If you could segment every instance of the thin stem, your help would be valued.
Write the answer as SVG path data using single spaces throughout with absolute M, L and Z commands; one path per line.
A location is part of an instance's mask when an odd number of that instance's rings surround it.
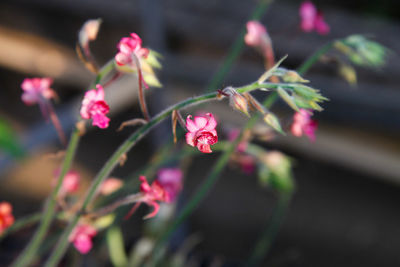
M 46 102 L 48 103 L 48 109 L 50 118 L 54 126 L 59 137 L 60 141 L 64 147 L 64 149 L 67 145 L 67 141 L 63 130 L 61 124 L 55 111 L 51 103 L 50 102 Z
M 11 226 L 5 231 L 0 235 L 0 241 L 7 237 L 7 236 L 20 230 L 24 228 L 34 224 L 40 221 L 41 215 L 40 211 L 36 213 L 32 214 L 22 218 L 18 220 Z
M 126 153 L 154 127 L 172 114 L 173 110 L 177 110 L 209 101 L 217 100 L 217 91 L 200 96 L 188 99 L 174 105 L 165 110 L 154 117 L 145 125 L 141 127 L 135 132 L 116 150 L 103 167 L 95 178 L 85 197 L 81 208 L 74 216 L 71 220 L 68 226 L 64 231 L 55 249 L 46 263 L 46 267 L 56 266 L 68 248 L 68 236 L 77 223 L 82 213 L 85 211 L 89 204 L 94 198 L 97 190 L 104 180 L 109 176 L 111 172 L 117 165 L 121 156 Z M 280 84 L 266 83 L 260 84 L 256 82 L 243 87 L 238 88 L 237 91 L 241 93 L 263 88 L 276 89 L 285 85 L 286 84 Z M 288 85 L 290 89 L 292 85 Z
M 13 262 L 12 266 L 16 267 L 20 267 L 29 265 L 32 261 L 36 254 L 49 228 L 54 217 L 54 214 L 56 210 L 57 196 L 62 186 L 63 181 L 66 174 L 70 168 L 79 142 L 79 135 L 78 130 L 75 129 L 72 135 L 66 152 L 64 161 L 62 165 L 60 174 L 57 181 L 57 185 L 48 199 L 44 210 L 42 219 L 40 224 L 34 235 L 28 245 L 17 259 Z
M 290 193 L 280 193 L 277 205 L 274 210 L 271 219 L 266 223 L 265 230 L 262 234 L 259 240 L 255 246 L 251 255 L 246 265 L 244 266 L 259 266 L 259 265 L 270 249 L 273 242 L 276 237 L 280 227 L 282 223 L 286 213 L 289 206 L 292 195 L 291 191 Z
M 137 67 L 138 75 L 138 85 L 139 101 L 140 107 L 144 117 L 146 121 L 149 121 L 150 120 L 150 116 L 147 107 L 146 100 L 144 95 L 143 82 L 143 77 L 140 62 L 136 55 L 133 55 L 132 59 L 133 58 Z
M 334 41 L 331 41 L 323 46 L 312 55 L 303 63 L 297 68 L 297 70 L 299 73 L 300 74 L 305 74 L 320 58 L 320 57 L 326 53 L 333 47 Z
M 244 26 L 239 35 L 231 47 L 229 51 L 228 55 L 224 60 L 222 65 L 214 76 L 209 85 L 207 91 L 215 90 L 220 86 L 223 81 L 224 77 L 228 74 L 233 64 L 240 55 L 242 50 L 244 46 L 244 37 L 246 30 Z M 259 20 L 273 1 L 274 0 L 261 0 L 252 13 L 248 20 Z
M 206 179 L 183 209 L 183 210 L 180 214 L 172 223 L 163 234 L 157 242 L 153 251 L 153 262 L 150 263 L 150 266 L 155 266 L 160 258 L 162 257 L 162 248 L 169 237 L 187 218 L 197 207 L 207 194 L 214 185 L 218 179 L 220 174 L 229 160 L 232 154 L 237 146 L 240 142 L 242 138 L 245 131 L 252 128 L 261 116 L 258 114 L 252 117 L 246 124 L 234 141 L 225 148 L 225 152 L 221 155 Z M 269 100 L 274 95 L 271 95 L 263 104 L 269 108 L 273 102 Z M 239 88 L 237 91 L 241 91 Z

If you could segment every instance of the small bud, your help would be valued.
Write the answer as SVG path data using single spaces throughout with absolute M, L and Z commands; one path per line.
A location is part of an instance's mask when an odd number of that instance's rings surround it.
M 275 130 L 279 132 L 284 135 L 286 135 L 285 134 L 282 129 L 278 119 L 275 115 L 271 113 L 267 113 L 263 118 L 265 122 Z
M 120 166 L 123 166 L 127 160 L 127 154 L 125 153 L 121 155 L 119 159 L 119 162 Z
M 339 72 L 340 76 L 346 80 L 351 86 L 353 86 L 357 84 L 357 75 L 355 69 L 351 66 L 347 64 L 340 64 L 339 68 Z
M 86 126 L 85 121 L 81 120 L 77 122 L 76 125 L 77 131 L 78 129 L 79 136 L 83 136 L 86 132 Z
M 223 93 L 226 93 L 229 97 L 229 102 L 231 107 L 245 114 L 245 115 L 250 117 L 248 110 L 248 103 L 245 97 L 238 93 L 237 92 L 233 87 L 228 87 L 223 90 Z
M 282 78 L 284 82 L 293 83 L 307 83 L 310 81 L 301 77 L 297 72 L 288 70 L 282 77 Z
M 101 22 L 101 19 L 93 19 L 85 22 L 79 33 L 79 40 L 80 44 L 82 47 L 86 47 L 88 45 L 89 41 L 92 41 L 96 39 Z
M 280 86 L 277 90 L 277 91 L 279 95 L 290 107 L 296 111 L 299 111 L 299 109 L 296 104 L 292 97 L 282 88 Z
M 273 187 L 280 192 L 289 192 L 293 191 L 294 187 L 294 182 L 292 176 L 290 159 L 282 153 L 278 151 L 272 151 L 267 153 L 266 153 L 261 157 L 261 161 L 264 166 L 259 171 L 259 178 L 262 183 L 267 183 Z

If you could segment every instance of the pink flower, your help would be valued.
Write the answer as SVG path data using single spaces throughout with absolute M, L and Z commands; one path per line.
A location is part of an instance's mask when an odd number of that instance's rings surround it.
M 319 34 L 323 35 L 328 34 L 330 29 L 326 22 L 324 20 L 322 13 L 317 11 L 316 7 L 314 5 L 311 1 L 304 1 L 301 5 L 299 9 L 299 13 L 301 20 L 301 26 L 300 24 L 301 29 L 305 32 L 310 32 L 314 30 L 316 30 Z
M 192 146 L 196 146 L 201 152 L 206 153 L 211 153 L 210 145 L 215 144 L 218 140 L 217 133 L 215 129 L 217 125 L 216 121 L 211 113 L 206 113 L 205 116 L 195 116 L 194 121 L 191 119 L 192 115 L 188 115 L 186 121 L 186 127 L 188 131 L 186 134 L 186 141 L 188 145 Z
M 151 185 L 149 185 L 145 176 L 140 176 L 139 178 L 141 182 L 140 188 L 141 194 L 137 202 L 130 211 L 125 217 L 126 218 L 130 217 L 134 213 L 141 203 L 144 203 L 148 205 L 153 207 L 153 211 L 144 217 L 144 219 L 148 219 L 154 217 L 159 211 L 160 207 L 157 201 L 161 202 L 165 202 L 170 203 L 170 197 L 167 192 L 164 188 L 158 181 L 154 181 Z
M 14 223 L 14 218 L 12 214 L 12 207 L 10 203 L 6 202 L 0 202 L 0 235 L 8 228 Z
M 80 176 L 78 172 L 74 171 L 69 171 L 65 176 L 62 184 L 61 191 L 62 194 L 69 194 L 77 192 L 79 190 L 80 180 Z M 55 173 L 55 178 L 53 181 L 54 186 L 56 183 L 61 170 L 59 168 Z
M 304 109 L 300 109 L 300 112 L 296 112 L 294 116 L 294 120 L 292 125 L 291 127 L 291 131 L 293 135 L 299 137 L 305 134 L 311 141 L 315 141 L 315 130 L 317 129 L 317 125 L 318 125 L 316 121 L 311 119 L 311 117 L 312 113 Z
M 26 78 L 21 85 L 22 89 L 23 89 L 22 100 L 26 105 L 30 105 L 34 104 L 39 103 L 45 99 L 50 99 L 55 97 L 56 95 L 55 93 L 50 87 L 53 81 L 49 78 L 31 78 L 33 79 Z
M 22 101 L 27 105 L 39 104 L 39 106 L 44 117 L 47 118 L 50 111 L 46 101 L 49 99 L 56 97 L 56 93 L 50 87 L 53 81 L 49 78 L 33 78 L 31 79 L 27 78 L 22 82 L 21 87 L 23 91 L 22 97 Z
M 121 66 L 125 65 L 129 65 L 135 67 L 136 67 L 135 61 L 133 57 L 135 56 L 139 59 L 143 57 L 145 58 L 149 55 L 149 50 L 146 48 L 142 48 L 142 41 L 140 37 L 135 33 L 131 33 L 131 37 L 125 37 L 121 39 L 117 46 L 118 50 L 119 48 L 119 52 L 115 57 L 116 63 Z
M 100 188 L 100 193 L 103 195 L 108 195 L 114 192 L 123 186 L 123 181 L 119 179 L 115 178 L 107 178 L 103 183 Z
M 92 119 L 93 121 L 92 125 L 103 129 L 108 127 L 110 119 L 104 115 L 109 112 L 109 108 L 108 104 L 104 101 L 104 88 L 99 84 L 95 86 L 98 90 L 93 89 L 86 92 L 84 98 L 82 102 L 82 106 L 80 112 L 81 117 L 84 119 Z
M 265 40 L 264 39 L 267 33 L 266 29 L 262 24 L 257 21 L 250 21 L 246 23 L 247 31 L 247 32 L 244 38 L 245 42 L 248 46 L 253 46 L 257 47 L 262 45 Z
M 158 176 L 157 180 L 159 183 L 165 190 L 167 194 L 167 202 L 171 202 L 175 200 L 182 188 L 182 179 L 183 175 L 182 171 L 178 168 L 164 168 L 158 171 Z
M 92 238 L 97 235 L 97 231 L 93 226 L 86 224 L 78 224 L 73 230 L 70 235 L 69 237 L 69 241 L 73 243 L 76 249 L 82 254 L 87 254 L 91 249 L 93 245 Z

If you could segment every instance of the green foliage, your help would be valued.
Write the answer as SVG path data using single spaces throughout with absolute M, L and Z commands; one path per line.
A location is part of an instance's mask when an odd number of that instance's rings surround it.
M 14 157 L 20 157 L 24 155 L 24 152 L 16 137 L 17 136 L 15 132 L 9 124 L 4 120 L 0 118 L 0 150 Z

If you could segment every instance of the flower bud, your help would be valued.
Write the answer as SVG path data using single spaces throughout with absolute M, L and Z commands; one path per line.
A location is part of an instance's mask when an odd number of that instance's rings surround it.
M 229 97 L 229 102 L 231 107 L 243 113 L 247 116 L 250 116 L 248 110 L 248 102 L 246 98 L 242 95 L 238 93 L 235 89 L 231 87 L 228 87 L 223 90 L 223 93 L 226 93 Z

